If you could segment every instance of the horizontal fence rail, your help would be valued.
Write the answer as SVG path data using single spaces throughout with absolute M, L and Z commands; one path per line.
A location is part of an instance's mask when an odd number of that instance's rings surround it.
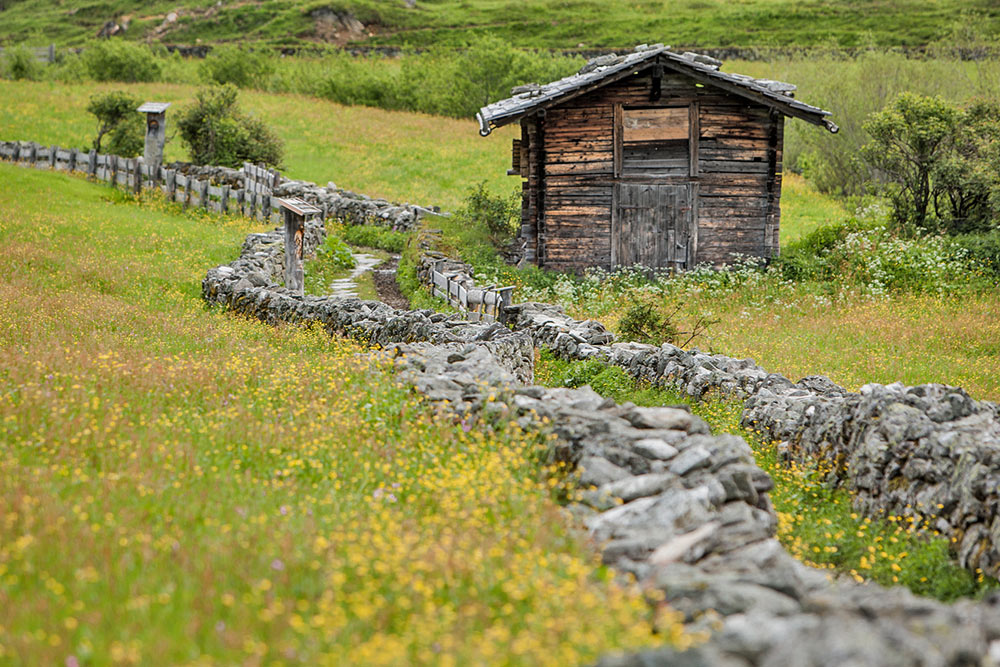
M 214 186 L 208 180 L 186 175 L 178 170 L 145 164 L 143 158 L 128 158 L 54 146 L 45 146 L 32 142 L 0 142 L 0 160 L 63 171 L 83 173 L 88 176 L 137 193 L 144 189 L 156 189 L 164 193 L 169 200 L 182 204 L 185 208 L 193 206 L 220 213 L 233 213 L 260 220 L 281 221 L 275 201 L 272 205 L 273 188 L 280 184 L 281 176 L 277 171 L 249 164 L 243 166 L 245 188 L 233 189 L 230 185 Z
M 244 187 L 234 189 L 229 185 L 215 186 L 207 179 L 200 179 L 177 170 L 146 164 L 143 158 L 129 158 L 55 146 L 44 146 L 34 142 L 0 141 L 0 161 L 14 162 L 24 166 L 85 174 L 89 177 L 138 194 L 144 189 L 161 191 L 171 201 L 182 204 L 185 208 L 196 207 L 215 212 L 238 214 L 255 219 L 281 223 L 280 207 L 272 192 L 283 182 L 280 172 L 245 162 L 242 171 Z M 435 261 L 430 274 L 425 277 L 434 294 L 465 313 L 470 321 L 505 322 L 504 310 L 511 305 L 513 287 L 477 287 L 468 272 L 443 270 L 447 260 Z M 327 218 L 327 210 L 324 204 L 320 218 Z
M 446 260 L 436 262 L 430 273 L 432 290 L 434 295 L 444 299 L 451 305 L 465 312 L 469 320 L 474 322 L 481 321 L 504 321 L 504 309 L 510 306 L 514 287 L 476 287 L 465 273 L 441 272 L 437 267 Z
M 55 62 L 56 50 L 54 43 L 44 47 L 29 47 L 27 52 L 31 53 L 36 61 L 44 63 L 51 63 Z M 3 57 L 5 53 L 9 50 L 2 47 L 0 47 L 0 57 Z

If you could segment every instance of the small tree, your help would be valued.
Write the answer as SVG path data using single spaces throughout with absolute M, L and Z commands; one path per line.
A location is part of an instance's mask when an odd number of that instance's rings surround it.
M 244 162 L 262 163 L 273 166 L 280 166 L 283 154 L 283 147 L 279 138 L 259 120 L 243 113 L 237 105 L 238 89 L 230 83 L 223 86 L 199 90 L 195 104 L 182 110 L 177 121 L 181 138 L 188 147 L 193 161 L 198 164 L 238 167 Z
M 102 151 L 102 142 L 107 135 L 108 140 L 104 147 L 109 153 L 122 156 L 134 156 L 142 152 L 144 147 L 144 128 L 141 114 L 135 112 L 140 103 L 138 99 L 122 91 L 113 91 L 108 93 L 92 96 L 86 110 L 98 118 L 97 134 L 93 141 L 93 148 L 98 151 Z
M 915 231 L 934 230 L 955 233 L 982 231 L 994 226 L 1000 207 L 1000 104 L 993 102 L 976 102 L 963 110 L 942 100 L 907 93 L 900 96 L 886 109 L 871 116 L 864 126 L 872 140 L 862 148 L 862 156 L 884 180 L 893 202 L 895 222 L 902 228 Z
M 904 92 L 888 108 L 871 115 L 863 127 L 872 140 L 862 148 L 862 155 L 886 180 L 895 186 L 892 193 L 897 224 L 924 230 L 932 228 L 927 213 L 935 195 L 932 175 L 937 165 L 947 154 L 959 115 L 958 110 L 939 98 L 926 97 Z
M 934 206 L 936 215 L 945 222 L 948 231 L 960 233 L 984 231 L 995 225 L 1000 210 L 995 199 L 1000 193 L 1000 165 L 995 158 L 1000 152 L 1000 103 L 981 101 L 972 104 L 962 111 L 956 122 L 949 152 L 935 165 L 932 175 L 935 193 Z

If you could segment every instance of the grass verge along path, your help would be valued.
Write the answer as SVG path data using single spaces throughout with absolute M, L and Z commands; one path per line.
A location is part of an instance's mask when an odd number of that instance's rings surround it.
M 634 648 L 678 636 L 670 615 L 655 617 L 637 591 L 619 586 L 564 523 L 538 465 L 539 437 L 512 429 L 471 430 L 433 413 L 352 343 L 297 326 L 271 327 L 204 307 L 198 289 L 206 268 L 230 260 L 253 225 L 241 219 L 219 220 L 156 203 L 126 204 L 107 187 L 64 175 L 0 165 L 0 578 L 0 662 L 19 664 L 582 664 L 616 648 Z M 650 634 L 657 621 L 666 636 Z

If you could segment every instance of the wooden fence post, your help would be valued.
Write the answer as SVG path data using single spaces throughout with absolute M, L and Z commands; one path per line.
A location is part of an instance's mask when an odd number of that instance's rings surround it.
M 200 206 L 208 211 L 210 202 L 209 191 L 210 181 L 207 179 L 200 183 Z
M 118 161 L 118 156 L 109 156 L 110 164 L 111 162 L 110 171 L 111 175 L 110 180 L 112 187 L 117 187 Z
M 230 187 L 228 184 L 224 184 L 221 189 L 220 202 L 220 213 L 227 213 L 229 208 Z
M 50 147 L 49 164 L 50 169 L 55 170 L 56 166 L 58 146 L 54 145 Z
M 245 189 L 236 189 L 236 200 L 240 215 L 245 217 Z
M 96 149 L 91 149 L 88 154 L 88 158 L 87 173 L 88 177 L 92 178 L 96 178 L 97 166 L 97 156 Z
M 195 182 L 192 178 L 188 177 L 184 189 L 183 198 L 182 196 L 183 201 L 182 208 L 186 211 L 190 205 L 191 197 L 191 192 L 193 188 Z
M 76 170 L 77 162 L 78 150 L 74 148 L 69 150 L 69 157 L 67 167 L 67 171 L 71 173 Z
M 31 167 L 34 167 L 37 157 L 37 151 L 38 145 L 32 141 L 29 146 L 28 161 Z
M 15 164 L 20 161 L 21 147 L 20 142 L 14 142 L 12 160 Z
M 167 197 L 171 203 L 176 203 L 176 171 L 172 169 L 165 169 Z
M 144 178 L 143 175 L 143 164 L 140 158 L 134 158 L 133 163 L 134 184 L 133 184 L 135 195 L 140 195 L 143 185 Z
M 262 196 L 262 207 L 263 219 L 267 222 L 271 222 L 271 196 L 265 192 Z

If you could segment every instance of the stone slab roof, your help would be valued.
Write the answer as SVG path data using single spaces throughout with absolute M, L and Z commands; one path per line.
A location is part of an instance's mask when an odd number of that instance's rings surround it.
M 681 53 L 670 51 L 669 46 L 658 45 L 640 45 L 631 53 L 623 55 L 610 54 L 590 60 L 578 73 L 544 85 L 532 84 L 513 88 L 511 97 L 483 107 L 476 116 L 480 126 L 480 134 L 485 137 L 494 129 L 513 122 L 538 110 L 550 107 L 611 83 L 657 63 L 663 64 L 664 70 L 685 74 L 707 85 L 711 85 L 775 109 L 788 116 L 796 117 L 836 132 L 840 129 L 828 117 L 830 112 L 794 99 L 791 94 L 797 88 L 791 84 L 718 71 L 722 62 L 709 57 L 689 52 Z

